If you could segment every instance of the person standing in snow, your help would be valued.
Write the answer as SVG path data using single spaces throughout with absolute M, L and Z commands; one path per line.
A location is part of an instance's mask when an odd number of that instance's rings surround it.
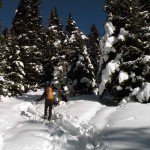
M 48 119 L 50 121 L 52 115 L 52 111 L 53 105 L 57 105 L 58 104 L 56 98 L 56 91 L 55 93 L 53 83 L 51 86 L 51 84 L 48 80 L 45 85 L 44 91 L 40 98 L 36 100 L 36 104 L 37 103 L 43 99 L 45 98 L 45 103 L 44 114 L 43 118 L 46 119 Z M 47 115 L 47 111 L 49 110 L 48 117 Z

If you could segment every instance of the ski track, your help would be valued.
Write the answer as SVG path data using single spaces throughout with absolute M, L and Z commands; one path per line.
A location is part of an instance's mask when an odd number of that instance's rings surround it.
M 14 150 L 18 149 L 27 150 L 61 150 L 104 150 L 106 149 L 105 144 L 102 140 L 100 130 L 98 130 L 91 124 L 86 123 L 82 121 L 76 117 L 74 117 L 69 114 L 64 114 L 59 113 L 59 111 L 53 113 L 53 116 L 51 121 L 49 122 L 44 120 L 40 118 L 41 113 L 37 113 L 37 109 L 36 106 L 29 102 L 21 102 L 23 103 L 16 104 L 12 106 L 11 110 L 20 115 L 22 119 L 16 124 L 11 128 L 6 131 L 5 132 L 5 137 L 0 136 L 0 145 L 5 147 L 0 147 L 0 150 Z M 35 142 L 37 138 L 41 138 L 41 142 L 37 143 L 32 143 L 33 139 L 36 139 L 34 140 Z M 37 131 L 36 133 L 32 131 Z M 61 113 L 61 109 L 60 107 L 60 111 Z M 5 142 L 5 145 L 3 143 Z M 63 105 L 62 108 L 64 107 Z M 19 145 L 17 144 L 20 143 Z M 30 148 L 32 147 L 33 149 Z
M 109 118 L 113 112 L 115 112 L 117 108 L 115 107 L 111 107 L 107 108 L 109 107 L 106 108 L 105 106 L 103 107 L 99 110 L 98 110 L 96 114 L 90 121 L 90 123 L 96 124 L 95 125 L 99 130 L 103 130 L 106 126 L 109 126 L 107 125 L 109 121 Z M 99 120 L 99 122 L 96 121 Z

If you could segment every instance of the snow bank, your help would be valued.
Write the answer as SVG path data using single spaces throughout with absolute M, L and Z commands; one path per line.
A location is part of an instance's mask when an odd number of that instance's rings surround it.
M 63 102 L 59 106 L 54 109 L 54 114 L 50 122 L 42 120 L 37 120 L 40 114 L 35 112 L 43 110 L 43 104 L 35 105 L 29 102 L 23 101 L 24 100 L 33 100 L 33 95 L 35 99 L 39 95 L 41 95 L 43 91 L 34 92 L 36 93 L 31 92 L 23 96 L 19 97 L 19 101 L 17 98 L 1 98 L 5 102 L 1 103 L 0 116 L 0 150 L 132 150 L 149 150 L 150 146 L 150 141 L 149 143 L 150 135 L 150 116 L 149 118 L 150 110 L 150 104 L 130 103 L 124 104 L 117 107 L 108 107 L 101 104 L 97 102 L 96 96 L 82 96 L 70 98 L 67 103 Z M 144 83 L 142 92 L 148 96 L 150 83 Z M 139 88 L 134 94 L 138 94 Z
M 50 141 L 49 148 L 55 150 L 69 150 L 76 149 L 89 150 L 98 149 L 105 146 L 104 145 L 103 143 L 100 139 L 101 132 L 97 131 L 94 126 L 89 124 L 82 121 L 76 117 L 74 117 L 66 113 L 61 114 L 59 111 L 53 113 L 52 120 L 49 122 L 42 119 L 40 117 L 38 113 L 36 113 L 36 110 L 34 105 L 27 103 L 22 103 L 15 108 L 19 108 L 19 110 L 24 117 L 31 120 L 35 120 L 33 121 L 44 123 L 48 129 L 50 137 Z M 89 115 L 91 114 L 86 114 Z

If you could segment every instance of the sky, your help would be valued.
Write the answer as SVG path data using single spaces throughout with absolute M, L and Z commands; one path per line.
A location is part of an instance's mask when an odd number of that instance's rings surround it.
M 69 13 L 71 13 L 80 31 L 85 32 L 83 33 L 88 34 L 90 30 L 91 25 L 94 24 L 97 26 L 98 31 L 102 34 L 103 34 L 104 30 L 103 26 L 106 19 L 106 15 L 103 10 L 104 6 L 105 0 L 41 0 L 41 14 L 43 17 L 43 25 L 46 26 L 48 25 L 48 21 L 50 12 L 50 10 L 56 7 L 58 11 L 59 16 L 61 20 L 63 27 L 65 27 L 67 16 L 68 18 Z M 6 27 L 10 28 L 12 21 L 15 15 L 15 11 L 17 8 L 20 0 L 3 0 L 3 7 L 4 8 L 0 9 L 0 17 L 2 21 L 2 27 Z

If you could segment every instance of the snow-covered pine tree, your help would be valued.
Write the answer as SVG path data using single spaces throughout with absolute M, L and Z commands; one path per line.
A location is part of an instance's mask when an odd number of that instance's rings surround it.
M 65 29 L 66 35 L 70 38 L 73 33 L 78 31 L 78 27 L 76 26 L 76 22 L 74 21 L 71 13 L 70 13 L 68 18 L 67 19 L 66 28 Z
M 148 23 L 150 23 L 150 0 L 139 0 L 140 2 L 140 10 L 142 14 L 143 12 L 144 18 Z
M 94 70 L 94 68 L 91 62 L 89 55 L 87 51 L 87 48 L 84 41 L 86 36 L 84 36 L 82 35 L 84 34 L 79 32 L 74 34 L 74 38 L 75 38 L 72 44 L 73 46 L 73 52 L 71 58 L 72 61 L 71 62 L 69 68 L 68 77 L 71 79 L 73 88 L 75 94 L 91 94 L 93 93 L 96 86 Z
M 91 60 L 92 64 L 94 67 L 95 76 L 97 76 L 98 66 L 99 66 L 100 52 L 100 44 L 99 46 L 100 38 L 100 34 L 97 29 L 95 24 L 93 24 L 90 29 L 90 32 L 88 36 L 87 45 L 89 56 Z
M 75 21 L 74 20 L 71 14 L 72 13 L 70 13 L 67 19 L 65 30 L 65 39 L 63 44 L 65 51 L 66 56 L 67 58 L 67 62 L 70 63 L 71 63 L 72 59 L 71 61 L 72 58 L 70 57 L 72 56 L 74 52 L 72 43 L 75 41 L 75 37 L 74 35 L 78 33 L 78 28 Z
M 115 100 L 119 102 L 122 100 L 127 101 L 135 100 L 141 102 L 149 102 L 150 100 L 150 43 L 149 45 L 150 39 L 150 31 L 148 27 L 148 23 L 143 19 L 144 15 L 140 11 L 140 6 L 138 1 L 116 0 L 108 0 L 106 4 L 106 12 L 109 13 L 108 19 L 105 25 L 105 36 L 101 40 L 101 49 L 102 53 L 100 61 L 100 69 L 102 74 L 101 77 L 101 82 L 99 88 L 99 92 L 102 97 L 105 91 L 109 91 L 113 95 Z
M 76 25 L 76 23 L 71 15 L 69 15 L 66 25 L 66 29 L 65 33 L 66 33 L 65 45 L 65 49 L 67 54 L 67 58 L 69 66 L 68 71 L 68 78 L 70 82 L 71 80 L 72 92 L 75 94 L 91 94 L 93 91 L 96 85 L 95 83 L 95 79 L 94 68 L 89 57 L 89 55 L 87 51 L 86 43 L 87 37 L 81 32 L 79 32 L 78 28 Z
M 47 72 L 47 79 L 51 81 L 52 79 L 52 74 L 53 76 L 53 82 L 58 91 L 58 92 L 65 86 L 66 80 L 67 65 L 65 52 L 63 48 L 64 34 L 62 30 L 62 25 L 60 21 L 59 16 L 57 12 L 57 11 L 56 7 L 55 9 L 51 10 L 50 17 L 49 25 L 47 29 L 46 30 L 46 34 L 48 37 L 48 53 L 49 59 L 48 57 L 46 65 L 49 67 L 45 67 L 45 75 Z M 51 70 L 48 69 L 51 68 Z
M 7 74 L 4 69 L 4 68 L 6 65 L 5 52 L 5 48 L 4 50 L 5 46 L 4 37 L 1 33 L 0 38 L 0 100 L 2 95 L 5 96 L 9 95 L 8 94 L 7 80 L 5 80 L 5 77 Z
M 25 92 L 24 83 L 24 78 L 25 74 L 24 69 L 24 65 L 21 60 L 20 53 L 21 53 L 19 47 L 17 45 L 16 41 L 14 40 L 12 35 L 8 32 L 6 36 L 5 34 L 5 39 L 2 48 L 3 52 L 1 66 L 4 72 L 3 83 L 3 87 L 4 95 L 14 96 L 22 93 Z
M 46 31 L 46 33 L 48 37 L 49 49 L 50 55 L 50 59 L 54 66 L 58 63 L 59 59 L 58 58 L 60 54 L 61 56 L 62 50 L 62 44 L 64 35 L 62 29 L 62 25 L 59 18 L 56 7 L 54 10 L 51 10 L 50 17 L 49 25 Z
M 42 43 L 42 35 L 43 31 L 42 26 L 42 19 L 40 15 L 39 9 L 40 1 L 38 0 L 33 0 L 35 1 L 29 0 L 21 0 L 17 10 L 16 9 L 16 14 L 13 20 L 11 31 L 11 33 L 15 38 L 16 43 L 17 41 L 17 46 L 18 46 L 21 52 L 21 61 L 22 61 L 24 65 L 25 75 L 25 88 L 27 92 L 30 89 L 35 87 L 37 83 L 41 80 L 42 72 L 43 74 L 42 59 L 42 51 L 41 47 Z

